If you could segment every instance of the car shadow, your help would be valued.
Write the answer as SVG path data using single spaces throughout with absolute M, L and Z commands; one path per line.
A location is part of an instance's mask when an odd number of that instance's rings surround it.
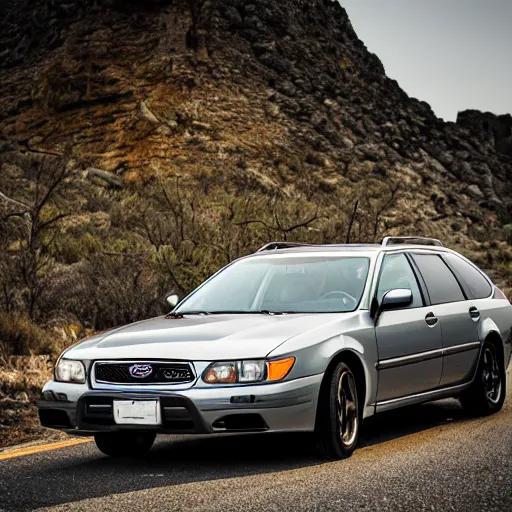
M 75 452 L 68 452 L 45 458 L 43 462 L 30 464 L 27 459 L 19 471 L 14 464 L 4 475 L 10 498 L 3 505 L 11 505 L 18 509 L 30 509 L 127 492 L 204 481 L 273 473 L 330 463 L 318 454 L 311 435 L 305 434 L 238 434 L 234 435 L 200 436 L 161 436 L 151 451 L 141 459 L 111 459 L 100 454 L 93 444 L 80 445 Z M 445 400 L 381 414 L 363 423 L 359 448 L 370 447 L 448 423 L 466 420 L 461 408 L 455 400 Z M 351 465 L 351 459 L 341 463 Z
M 457 399 L 446 399 L 435 402 L 414 405 L 392 411 L 381 413 L 365 421 L 361 430 L 361 436 L 358 448 L 373 446 L 413 434 L 432 429 L 449 423 L 465 421 L 470 419 L 464 412 Z

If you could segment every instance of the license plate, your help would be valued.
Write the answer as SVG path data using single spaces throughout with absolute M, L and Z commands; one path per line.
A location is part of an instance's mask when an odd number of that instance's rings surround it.
M 116 424 L 137 425 L 161 425 L 161 412 L 158 400 L 145 401 L 139 400 L 124 400 L 120 401 L 114 400 L 113 404 L 114 408 L 114 420 Z

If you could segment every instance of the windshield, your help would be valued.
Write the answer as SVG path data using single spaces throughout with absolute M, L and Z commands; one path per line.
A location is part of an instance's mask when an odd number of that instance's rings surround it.
M 175 310 L 174 314 L 200 313 L 209 314 L 232 313 L 262 313 L 273 314 L 349 312 L 357 308 L 361 298 L 367 278 L 370 260 L 365 257 L 316 256 L 296 257 L 269 256 L 241 260 L 227 267 L 199 288 Z

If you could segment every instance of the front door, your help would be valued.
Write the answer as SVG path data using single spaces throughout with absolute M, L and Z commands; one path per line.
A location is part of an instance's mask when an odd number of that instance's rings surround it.
M 431 390 L 439 387 L 442 371 L 442 339 L 440 322 L 434 315 L 431 307 L 427 306 L 414 272 L 405 253 L 386 255 L 382 265 L 377 290 L 377 298 L 380 302 L 386 291 L 398 288 L 409 288 L 413 295 L 413 302 L 407 309 L 383 312 L 378 322 L 376 329 L 379 362 L 378 367 L 378 382 L 377 403 Z

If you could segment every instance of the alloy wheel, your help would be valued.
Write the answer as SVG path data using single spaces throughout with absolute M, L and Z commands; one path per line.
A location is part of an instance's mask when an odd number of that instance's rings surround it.
M 340 438 L 344 446 L 349 447 L 352 445 L 357 437 L 359 420 L 358 413 L 356 387 L 354 377 L 350 371 L 344 370 L 339 379 L 336 406 L 338 419 L 340 427 Z
M 494 350 L 489 347 L 485 347 L 483 355 L 482 374 L 482 380 L 487 400 L 491 403 L 494 404 L 498 403 L 501 395 L 501 391 L 502 381 L 498 363 Z

